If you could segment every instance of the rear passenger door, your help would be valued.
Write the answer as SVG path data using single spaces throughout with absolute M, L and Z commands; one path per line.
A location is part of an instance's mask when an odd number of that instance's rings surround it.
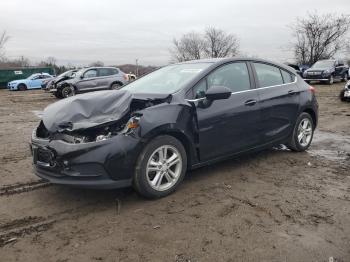
M 270 64 L 259 62 L 252 62 L 255 73 L 255 77 L 257 81 L 257 89 L 259 97 L 259 102 L 261 110 L 262 132 L 264 138 L 264 142 L 267 143 L 283 139 L 289 136 L 293 130 L 299 107 L 300 92 L 296 83 L 296 76 L 292 73 L 288 71 Z
M 107 89 L 109 88 L 110 78 L 112 77 L 113 73 L 113 69 L 111 68 L 99 68 L 98 71 L 98 76 L 97 88 L 100 89 Z

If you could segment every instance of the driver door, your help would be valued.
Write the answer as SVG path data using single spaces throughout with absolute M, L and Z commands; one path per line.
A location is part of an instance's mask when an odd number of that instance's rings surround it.
M 194 87 L 193 92 L 196 99 L 193 100 L 195 104 L 198 124 L 199 144 L 201 161 L 206 161 L 230 154 L 248 150 L 257 146 L 261 142 L 260 127 L 260 111 L 257 91 L 252 89 L 251 80 L 251 74 L 249 74 L 248 65 L 244 62 L 236 62 L 224 65 L 212 72 L 204 79 L 203 79 Z M 209 101 L 205 98 L 205 91 L 212 86 L 224 86 L 232 90 L 232 94 L 228 99 Z
M 43 78 L 43 76 L 42 75 L 38 75 L 36 76 L 30 81 L 29 86 L 30 88 L 34 88 L 41 87 L 42 82 Z
M 88 91 L 92 89 L 97 89 L 98 75 L 97 69 L 88 69 L 83 75 L 83 77 L 76 85 L 79 91 Z

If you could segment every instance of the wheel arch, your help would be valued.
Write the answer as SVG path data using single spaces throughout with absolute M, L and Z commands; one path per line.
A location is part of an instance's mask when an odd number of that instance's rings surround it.
M 18 90 L 19 86 L 24 85 L 27 90 L 28 86 L 27 83 L 23 82 L 21 82 L 17 84 L 16 87 Z
M 191 140 L 192 139 L 182 131 L 177 129 L 161 128 L 153 130 L 147 136 L 146 140 L 145 145 L 148 143 L 156 137 L 164 135 L 168 135 L 173 137 L 180 141 L 183 146 L 184 146 L 187 156 L 187 165 L 188 169 L 191 169 L 192 165 L 198 162 L 198 158 L 195 145 L 194 144 Z
M 302 112 L 308 113 L 311 117 L 313 121 L 314 127 L 315 129 L 318 123 L 317 122 L 317 117 L 315 111 L 311 108 L 305 108 Z
M 124 85 L 121 81 L 117 80 L 115 81 L 114 81 L 108 86 L 111 88 L 113 84 L 120 84 L 122 87 Z

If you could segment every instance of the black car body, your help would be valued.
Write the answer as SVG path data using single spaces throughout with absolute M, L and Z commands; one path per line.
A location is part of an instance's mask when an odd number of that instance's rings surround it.
M 124 85 L 128 83 L 128 76 L 118 68 L 114 67 L 91 67 L 85 68 L 79 70 L 69 77 L 60 81 L 49 88 L 48 91 L 52 93 L 59 98 L 64 98 L 75 95 L 75 94 L 101 90 L 112 89 L 118 89 Z
M 165 160 L 157 167 L 163 174 L 176 172 L 183 176 L 186 170 L 198 167 L 246 152 L 259 150 L 286 142 L 293 150 L 300 151 L 305 150 L 311 142 L 313 129 L 317 126 L 318 107 L 313 88 L 308 85 L 289 67 L 262 60 L 238 59 L 214 59 L 193 61 L 167 66 L 136 80 L 119 90 L 105 91 L 81 95 L 56 102 L 45 109 L 41 123 L 32 133 L 32 148 L 35 172 L 39 176 L 54 183 L 96 188 L 115 188 L 133 185 L 142 194 L 148 197 L 158 197 L 170 193 L 174 188 L 164 188 L 158 192 L 153 192 L 146 184 L 142 174 L 145 163 L 153 164 L 155 158 L 160 163 L 162 151 L 156 151 L 148 161 L 143 162 L 156 146 L 166 144 L 164 156 L 170 158 L 166 150 L 181 157 L 181 172 L 167 169 Z M 302 116 L 308 118 L 308 143 L 302 148 L 295 143 L 296 130 Z M 147 166 L 147 172 L 152 172 L 152 167 Z M 157 179 L 148 177 L 149 181 Z
M 320 60 L 317 62 L 308 69 L 304 71 L 303 76 L 306 82 L 314 81 L 318 81 L 323 82 L 330 84 L 334 84 L 332 83 L 337 80 L 340 81 L 342 80 L 345 81 L 348 79 L 349 73 L 349 69 L 348 65 L 344 64 L 344 62 L 340 60 Z

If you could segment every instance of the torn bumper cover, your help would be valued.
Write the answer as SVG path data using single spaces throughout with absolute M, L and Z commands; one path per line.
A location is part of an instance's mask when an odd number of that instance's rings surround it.
M 131 93 L 121 90 L 112 90 L 80 95 L 63 100 L 49 106 L 44 110 L 42 121 L 37 129 L 33 131 L 32 136 L 31 150 L 33 155 L 34 170 L 36 175 L 53 183 L 92 188 L 112 188 L 125 187 L 131 185 L 132 177 L 138 156 L 143 146 L 143 141 L 139 136 L 137 130 L 127 131 L 127 124 L 132 114 L 132 103 L 135 99 Z

